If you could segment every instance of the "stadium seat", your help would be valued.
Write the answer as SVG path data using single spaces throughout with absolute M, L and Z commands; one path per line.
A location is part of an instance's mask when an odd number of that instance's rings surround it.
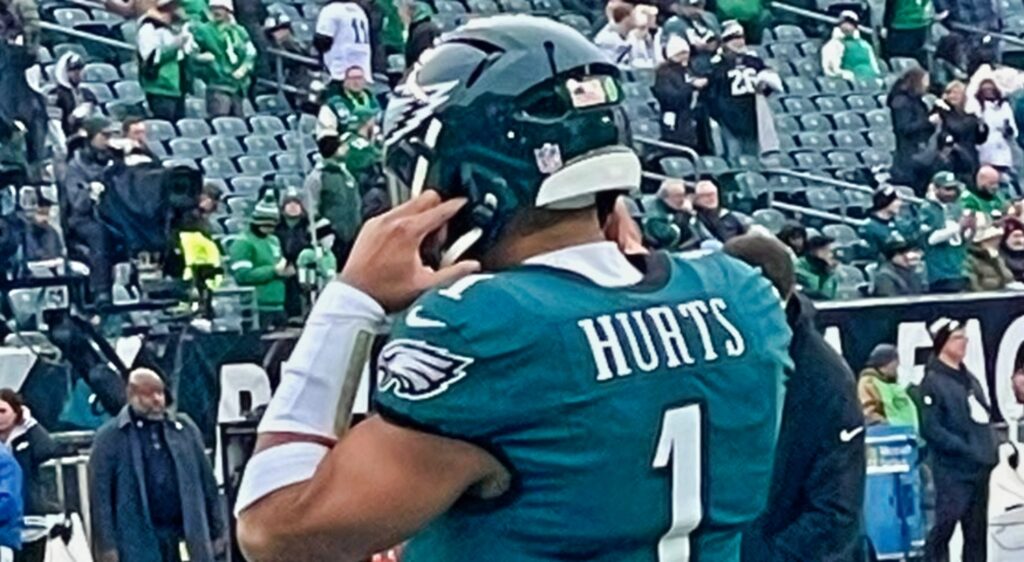
M 737 171 L 758 171 L 761 167 L 761 160 L 756 156 L 742 154 L 731 159 L 732 168 Z
M 258 115 L 249 119 L 249 124 L 252 130 L 255 134 L 266 135 L 278 135 L 286 132 L 287 128 L 280 118 L 275 116 L 263 115 Z
M 575 29 L 588 37 L 592 32 L 594 26 L 583 16 L 579 14 L 570 13 L 559 15 L 557 20 Z
M 853 289 L 855 291 L 866 284 L 866 276 L 859 268 L 844 264 L 840 264 L 836 267 L 835 271 L 840 287 L 843 288 Z
M 846 105 L 841 98 L 834 96 L 824 95 L 815 98 L 814 102 L 819 111 L 827 114 L 831 114 L 847 110 Z
M 625 98 L 630 101 L 645 101 L 654 97 L 649 85 L 637 82 L 622 82 L 622 88 Z
M 867 168 L 887 167 L 892 165 L 893 159 L 892 153 L 893 152 L 875 149 L 869 149 L 860 153 L 861 160 Z
M 665 157 L 660 160 L 660 165 L 664 171 L 665 175 L 676 178 L 692 178 L 696 176 L 696 173 L 693 162 L 688 158 L 680 157 Z
M 768 36 L 768 38 L 775 42 L 799 43 L 806 40 L 806 36 L 802 28 L 794 25 L 779 25 L 774 28 Z
M 288 16 L 292 22 L 302 20 L 302 16 L 294 5 L 278 2 L 274 2 L 266 7 L 267 15 L 272 15 L 283 14 Z
M 148 139 L 146 145 L 153 154 L 162 159 L 168 156 L 167 150 L 162 142 L 151 139 Z
M 715 178 L 722 176 L 730 171 L 730 167 L 726 160 L 717 156 L 700 156 L 700 169 L 702 176 L 706 177 L 709 175 Z
M 297 175 L 301 176 L 304 173 L 303 164 L 298 156 L 293 152 L 288 153 L 279 153 L 273 157 L 274 167 L 279 175 Z
M 818 93 L 817 87 L 810 79 L 798 77 L 793 77 L 785 80 L 784 83 L 787 95 L 791 95 L 808 97 Z
M 768 185 L 771 191 L 777 195 L 794 194 L 805 192 L 806 187 L 803 181 L 789 176 L 779 175 L 772 175 L 768 177 Z M 791 164 L 787 169 L 792 168 Z
M 796 117 L 789 115 L 780 115 L 775 118 L 774 123 L 777 134 L 782 135 L 790 135 L 795 134 L 801 131 L 801 125 Z
M 118 100 L 129 102 L 140 102 L 145 99 L 145 95 L 138 80 L 124 80 L 115 83 L 113 87 Z
M 837 168 L 859 168 L 861 163 L 859 159 L 857 153 L 849 151 L 832 151 L 826 154 L 826 158 L 831 166 Z
M 242 118 L 234 117 L 217 117 L 212 120 L 213 127 L 216 134 L 229 136 L 240 137 L 247 136 L 250 132 L 248 126 Z
M 787 154 L 776 152 L 762 155 L 761 160 L 764 169 L 788 169 L 793 167 L 794 163 L 791 157 Z
M 806 98 L 798 97 L 789 97 L 782 100 L 782 102 L 786 113 L 799 115 L 816 112 L 817 110 L 812 102 Z
M 238 160 L 238 165 L 242 173 L 246 175 L 257 176 L 262 176 L 275 172 L 274 165 L 267 156 L 241 156 Z
M 249 217 L 237 216 L 231 216 L 225 218 L 222 223 L 226 232 L 230 234 L 234 234 L 241 233 L 245 228 L 249 220 Z
M 258 194 L 264 183 L 263 177 L 243 176 L 239 176 L 229 180 L 234 193 L 253 197 Z
M 875 98 L 870 95 L 859 94 L 855 94 L 846 97 L 845 100 L 847 106 L 852 110 L 865 112 L 880 108 Z
M 516 13 L 528 13 L 532 11 L 532 7 L 528 1 L 529 0 L 498 0 L 498 2 L 501 7 L 503 12 Z
M 238 140 L 230 136 L 217 135 L 207 138 L 205 142 L 211 156 L 223 158 L 232 158 L 244 155 L 245 151 L 242 147 Z
M 768 188 L 768 181 L 762 174 L 755 172 L 741 172 L 735 176 L 734 180 L 738 191 L 744 197 L 754 199 L 767 192 Z
M 1000 13 L 1004 15 L 1019 15 L 1024 14 L 1024 0 L 997 0 L 997 5 Z
M 877 109 L 865 112 L 865 117 L 870 128 L 875 130 L 892 131 L 891 111 L 887 109 Z
M 212 131 L 209 124 L 203 119 L 185 118 L 177 121 L 177 128 L 181 136 L 193 139 L 202 140 L 212 135 Z
M 800 148 L 804 149 L 819 150 L 829 149 L 833 147 L 833 143 L 826 134 L 817 132 L 804 132 L 796 135 Z
M 199 171 L 201 169 L 194 159 L 172 158 L 167 158 L 166 155 L 161 156 L 163 166 L 168 169 L 175 168 L 185 167 Z
M 53 17 L 57 24 L 66 27 L 72 28 L 79 24 L 88 22 L 92 20 L 91 16 L 84 10 L 76 8 L 59 8 L 53 11 Z
M 176 158 L 181 158 L 197 160 L 207 157 L 208 153 L 201 141 L 191 138 L 176 138 L 169 141 L 170 152 Z
M 499 13 L 500 10 L 496 2 L 492 0 L 467 0 L 466 4 L 471 12 L 478 15 L 493 15 Z
M 767 208 L 757 210 L 753 212 L 752 217 L 755 223 L 763 227 L 773 234 L 778 234 L 786 222 L 785 216 L 779 211 L 775 209 Z
M 892 131 L 875 130 L 867 133 L 868 140 L 873 148 L 881 150 L 891 150 L 895 149 L 896 142 L 895 135 Z
M 824 115 L 814 113 L 801 115 L 799 119 L 801 130 L 805 132 L 828 132 L 832 130 L 832 125 Z
M 849 224 L 827 224 L 821 227 L 821 233 L 836 241 L 836 246 L 850 246 L 860 242 L 860 236 L 857 235 L 857 231 L 852 228 Z
M 917 59 L 902 57 L 892 57 L 889 62 L 893 73 L 900 75 L 913 68 L 921 68 L 921 64 Z
M 302 175 L 298 173 L 291 174 L 283 173 L 278 173 L 274 175 L 274 180 L 277 186 L 286 190 L 291 189 L 302 189 L 304 185 L 304 180 Z
M 805 76 L 815 76 L 821 74 L 821 68 L 820 57 L 808 57 L 791 62 L 798 74 Z
M 113 100 L 114 96 L 109 86 L 105 83 L 82 83 L 80 86 L 81 89 L 92 93 L 100 104 L 104 104 Z
M 823 44 L 821 40 L 812 38 L 802 42 L 798 45 L 800 53 L 804 57 L 820 57 Z
M 845 190 L 843 195 L 847 203 L 848 213 L 863 216 L 870 208 L 873 202 L 872 194 L 861 191 Z
M 463 4 L 457 1 L 451 0 L 435 0 L 434 5 L 438 14 L 465 14 L 467 10 Z
M 535 12 L 540 12 L 548 14 L 555 14 L 564 11 L 565 9 L 560 0 L 532 0 L 533 8 Z
M 83 45 L 76 43 L 62 43 L 57 45 L 53 49 L 53 55 L 56 61 L 69 52 L 73 52 L 88 62 L 92 58 Z
M 799 144 L 795 135 L 779 135 L 778 137 L 779 147 L 778 145 L 779 150 L 788 153 L 799 148 Z
M 808 203 L 812 208 L 831 212 L 840 209 L 844 204 L 844 200 L 838 191 L 830 187 L 818 186 L 807 190 L 805 193 Z
M 449 32 L 454 30 L 464 23 L 465 17 L 461 14 L 454 14 L 448 13 L 446 14 L 438 14 L 433 17 L 432 20 L 442 32 Z
M 848 81 L 840 78 L 822 76 L 817 78 L 817 82 L 819 91 L 824 94 L 840 96 L 850 92 L 850 85 Z
M 847 112 L 841 112 L 833 115 L 833 120 L 837 129 L 847 131 L 860 131 L 868 128 L 864 116 L 856 112 L 849 111 Z
M 276 94 L 265 94 L 256 96 L 255 101 L 256 110 L 261 113 L 274 114 L 282 114 L 287 112 L 291 109 L 287 101 L 282 97 Z
M 144 122 L 145 127 L 148 140 L 161 142 L 170 140 L 178 136 L 174 127 L 169 121 L 151 119 Z
M 226 207 L 229 214 L 236 216 L 248 216 L 251 212 L 254 200 L 252 196 L 248 195 L 226 194 L 222 200 Z
M 244 138 L 245 153 L 251 155 L 259 155 L 268 156 L 278 152 L 281 150 L 279 143 L 275 137 L 268 135 L 251 135 Z
M 835 146 L 842 149 L 855 151 L 865 149 L 868 145 L 863 135 L 858 132 L 842 131 L 833 133 L 832 138 Z
M 872 94 L 883 93 L 886 89 L 885 79 L 876 77 L 874 78 L 856 78 L 853 83 L 853 89 L 855 93 Z
M 798 45 L 794 43 L 773 43 L 766 46 L 771 58 L 787 60 L 794 60 L 799 59 L 803 56 Z
M 208 157 L 201 160 L 201 164 L 202 170 L 207 177 L 229 180 L 238 174 L 238 171 L 229 159 L 218 157 Z
M 82 80 L 85 82 L 95 82 L 112 83 L 120 80 L 120 74 L 115 66 L 105 63 L 88 63 L 82 70 Z
M 807 151 L 805 152 L 794 152 L 792 156 L 796 164 L 796 168 L 807 171 L 819 170 L 828 167 L 828 161 L 821 152 L 815 151 Z

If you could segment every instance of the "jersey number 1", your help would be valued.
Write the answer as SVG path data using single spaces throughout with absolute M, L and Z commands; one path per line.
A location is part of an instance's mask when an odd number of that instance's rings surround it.
M 660 562 L 687 562 L 690 556 L 690 534 L 698 525 L 702 517 L 701 494 L 701 428 L 701 412 L 699 404 L 691 405 L 667 411 L 663 417 L 659 440 L 652 467 L 657 469 L 669 467 L 672 472 L 672 523 L 670 529 L 660 540 L 658 550 Z

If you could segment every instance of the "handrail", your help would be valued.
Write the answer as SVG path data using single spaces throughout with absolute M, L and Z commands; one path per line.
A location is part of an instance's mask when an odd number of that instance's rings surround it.
M 99 9 L 106 10 L 106 6 L 102 3 L 88 0 L 64 0 L 69 4 L 80 7 L 84 8 L 95 9 Z
M 94 42 L 118 49 L 134 51 L 135 47 L 129 43 L 81 31 L 71 28 L 55 24 L 51 22 L 41 21 L 40 24 L 41 29 L 63 34 L 75 38 Z
M 948 22 L 948 27 L 957 30 L 982 35 L 988 35 L 1001 41 L 1010 44 L 1018 46 L 1024 46 L 1024 39 L 1016 36 L 1010 35 L 1004 33 L 957 22 Z
M 648 137 L 638 136 L 634 136 L 633 140 L 640 143 L 645 144 L 675 152 L 681 153 L 689 158 L 693 164 L 697 179 L 701 179 L 703 176 L 702 170 L 703 164 L 698 153 L 692 148 L 682 145 L 666 142 L 661 140 Z
M 262 51 L 266 54 L 274 55 L 280 59 L 286 59 L 303 64 L 310 67 L 318 69 L 322 67 L 322 62 L 312 57 L 305 56 L 274 48 L 269 48 Z
M 841 20 L 837 17 L 775 1 L 769 3 L 770 8 L 775 9 L 809 19 L 823 23 L 838 24 Z M 858 28 L 863 34 L 874 36 L 876 31 L 870 27 L 859 25 Z
M 833 221 L 845 223 L 852 226 L 859 227 L 864 225 L 867 221 L 863 219 L 854 219 L 833 213 L 786 203 L 777 201 L 771 201 L 770 206 L 774 208 Z
M 839 188 L 873 194 L 875 191 L 868 187 L 837 179 L 801 172 L 776 168 L 765 170 L 761 173 L 770 174 L 783 175 Z M 908 202 L 920 205 L 928 204 L 925 200 L 915 196 L 905 195 L 901 195 L 901 199 Z

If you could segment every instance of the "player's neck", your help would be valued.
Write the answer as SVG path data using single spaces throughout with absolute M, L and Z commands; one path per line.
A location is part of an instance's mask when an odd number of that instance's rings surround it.
M 575 246 L 597 242 L 606 241 L 598 222 L 596 214 L 580 215 L 529 233 L 507 237 L 498 243 L 483 259 L 486 270 L 498 270 L 510 268 L 536 256 Z

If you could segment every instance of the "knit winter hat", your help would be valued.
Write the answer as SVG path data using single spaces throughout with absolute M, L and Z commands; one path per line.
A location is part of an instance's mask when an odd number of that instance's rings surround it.
M 933 341 L 933 352 L 940 353 L 953 332 L 957 331 L 963 326 L 959 321 L 953 320 L 947 317 L 942 317 L 931 324 L 928 329 Z
M 110 120 L 100 116 L 88 117 L 83 122 L 83 129 L 85 130 L 87 139 L 91 139 L 100 134 L 112 134 L 116 132 L 116 129 Z
M 840 13 L 839 17 L 840 23 L 852 23 L 856 25 L 860 23 L 859 15 L 855 12 L 851 10 L 845 10 Z
M 877 211 L 886 208 L 899 198 L 899 195 L 893 186 L 883 186 L 878 188 L 873 195 L 872 211 Z
M 274 14 L 267 17 L 264 22 L 263 27 L 264 32 L 271 33 L 280 29 L 291 27 L 291 19 L 286 14 L 280 13 L 278 14 Z
M 322 241 L 329 236 L 336 234 L 329 219 L 325 218 L 320 218 L 314 226 L 315 237 L 317 241 Z
M 276 226 L 280 220 L 280 213 L 276 198 L 272 192 L 268 192 L 256 205 L 253 211 L 251 219 L 253 225 L 259 225 Z
M 213 9 L 218 8 L 224 9 L 232 13 L 235 13 L 233 2 L 233 0 L 209 0 L 209 9 Z
M 724 43 L 733 39 L 742 38 L 745 36 L 745 31 L 741 24 L 736 20 L 729 20 L 723 23 L 723 29 L 721 37 Z
M 955 188 L 961 191 L 964 187 L 963 183 L 958 180 L 952 172 L 944 171 L 940 171 L 933 176 L 932 180 L 932 184 L 938 188 L 949 189 Z
M 1004 240 L 1008 237 L 1015 232 L 1020 231 L 1024 231 L 1024 224 L 1018 219 L 1010 217 L 1004 220 L 1003 223 L 1004 236 Z
M 895 345 L 885 343 L 877 345 L 871 352 L 865 366 L 868 368 L 878 368 L 889 364 L 898 359 L 898 351 Z
M 672 35 L 667 42 L 665 48 L 665 57 L 668 59 L 672 59 L 682 53 L 686 52 L 690 52 L 690 46 L 686 40 L 677 35 Z
M 883 249 L 883 253 L 887 260 L 889 260 L 898 255 L 907 252 L 916 248 L 914 244 L 904 239 L 902 236 L 896 235 L 885 242 Z

